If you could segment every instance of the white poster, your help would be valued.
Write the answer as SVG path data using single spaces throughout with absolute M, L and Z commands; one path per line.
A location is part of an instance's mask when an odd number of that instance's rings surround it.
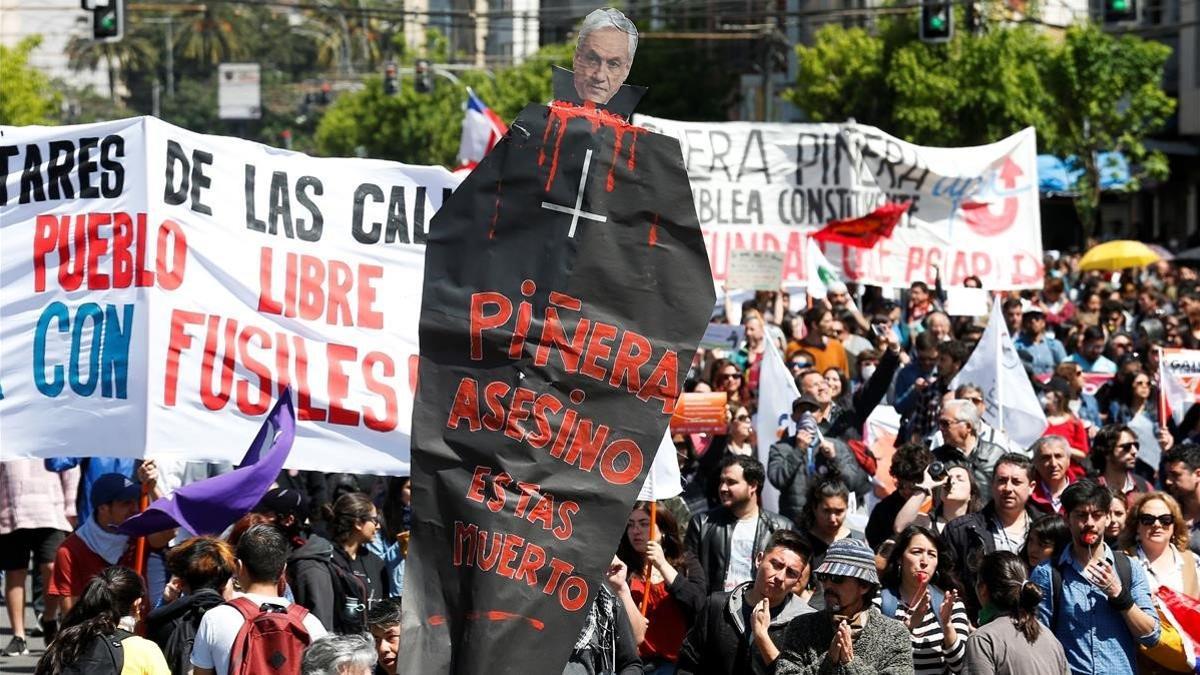
M 636 123 L 679 139 L 716 280 L 725 279 L 730 251 L 745 248 L 785 252 L 784 280 L 806 282 L 805 252 L 808 235 L 833 220 L 862 217 L 886 202 L 913 202 L 891 237 L 870 249 L 847 248 L 837 244 L 820 246 L 845 280 L 904 289 L 917 279 L 932 283 L 938 268 L 945 287 L 960 286 L 968 276 L 978 276 L 986 289 L 1040 288 L 1043 274 L 1036 166 L 1036 139 L 1033 127 L 983 147 L 937 148 L 912 145 L 869 126 L 853 124 L 712 123 L 680 122 L 638 115 Z
M 443 168 L 356 159 L 318 159 L 242 140 L 196 134 L 147 117 L 88 125 L 57 127 L 0 127 L 0 448 L 3 457 L 76 455 L 238 460 L 257 431 L 262 417 L 287 385 L 293 388 L 299 423 L 289 467 L 315 470 L 407 474 L 425 240 L 429 220 L 458 180 Z

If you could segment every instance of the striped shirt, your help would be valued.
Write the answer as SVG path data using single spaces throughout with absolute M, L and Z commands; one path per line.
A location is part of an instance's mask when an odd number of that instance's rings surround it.
M 964 672 L 964 660 L 966 643 L 971 626 L 962 600 L 956 600 L 952 612 L 951 623 L 957 633 L 955 642 L 948 648 L 943 645 L 945 636 L 937 614 L 939 608 L 931 605 L 927 611 L 923 620 L 911 634 L 914 668 L 916 675 L 941 675 L 948 672 L 953 673 Z M 910 613 L 909 609 L 902 600 L 898 605 L 894 618 L 902 622 L 906 622 Z M 882 609 L 881 599 L 878 594 L 874 600 L 875 607 Z

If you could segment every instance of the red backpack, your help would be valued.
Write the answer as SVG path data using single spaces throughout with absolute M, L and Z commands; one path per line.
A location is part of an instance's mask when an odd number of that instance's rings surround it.
M 303 652 L 313 640 L 302 623 L 309 611 L 294 602 L 286 608 L 268 603 L 258 607 L 249 598 L 239 597 L 226 603 L 241 612 L 244 622 L 233 643 L 230 658 L 229 675 L 247 675 L 294 674 L 300 672 Z

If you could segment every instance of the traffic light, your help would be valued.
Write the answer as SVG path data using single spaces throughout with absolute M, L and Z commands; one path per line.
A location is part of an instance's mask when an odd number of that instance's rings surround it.
M 1136 0 L 1104 0 L 1104 10 L 1103 19 L 1105 24 L 1128 22 L 1132 22 L 1137 20 L 1137 7 Z
M 124 0 L 108 0 L 102 4 L 102 0 L 97 2 L 91 10 L 92 18 L 93 40 L 99 42 L 117 42 L 123 38 L 124 18 Z
M 950 40 L 953 30 L 953 16 L 952 7 L 949 2 L 939 2 L 935 0 L 922 0 L 919 33 L 921 41 L 928 43 L 942 43 Z
M 419 93 L 426 94 L 432 92 L 434 86 L 433 81 L 433 76 L 430 61 L 426 59 L 420 59 L 415 62 L 414 85 L 415 90 Z
M 396 94 L 398 90 L 397 73 L 397 67 L 394 62 L 390 62 L 385 65 L 384 84 L 384 88 L 385 94 L 390 96 Z

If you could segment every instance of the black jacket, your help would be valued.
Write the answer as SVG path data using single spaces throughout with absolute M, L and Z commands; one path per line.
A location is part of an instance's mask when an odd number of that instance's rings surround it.
M 942 539 L 946 544 L 954 564 L 954 569 L 965 590 L 963 598 L 969 617 L 973 623 L 977 621 L 980 604 L 975 592 L 978 568 L 984 556 L 996 550 L 994 535 L 998 531 L 997 520 L 994 503 L 990 502 L 980 511 L 957 518 L 948 524 L 942 534 Z M 1026 511 L 1032 524 L 1036 514 L 1027 504 Z
M 736 517 L 726 507 L 718 507 L 707 512 L 693 516 L 687 527 L 685 545 L 696 557 L 704 571 L 709 593 L 724 591 L 733 530 L 737 522 Z M 783 516 L 760 509 L 755 534 L 754 556 L 761 552 L 770 536 L 776 529 L 793 529 L 795 524 Z
M 332 558 L 334 550 L 333 544 L 320 536 L 312 535 L 304 544 L 294 550 L 288 559 L 287 570 L 288 580 L 296 603 L 304 607 L 321 621 L 328 631 L 333 629 L 335 614 L 335 594 L 328 566 Z
M 860 437 L 862 428 L 866 421 L 885 396 L 900 365 L 900 353 L 885 349 L 875 372 L 853 396 L 850 407 L 842 408 L 837 414 L 820 426 L 822 433 L 828 437 L 840 438 L 844 440 Z
M 333 562 L 364 581 L 368 590 L 368 607 L 378 601 L 390 597 L 390 576 L 386 571 L 386 564 L 380 557 L 363 547 L 359 548 L 356 559 L 352 561 L 342 546 L 334 546 L 333 557 Z
M 758 675 L 771 672 L 771 666 L 765 665 L 754 646 L 744 616 L 744 597 L 753 582 L 747 582 L 729 592 L 715 593 L 710 596 L 684 640 L 679 652 L 677 675 Z M 815 611 L 798 597 L 789 595 L 787 600 L 772 618 L 768 632 L 777 647 L 781 645 L 788 622 L 796 616 Z
M 209 589 L 201 589 L 193 594 L 183 596 L 150 612 L 146 619 L 147 637 L 161 648 L 173 675 L 186 675 L 191 672 L 191 643 L 185 640 L 172 640 L 172 635 L 179 629 L 181 636 L 189 634 L 193 638 L 204 614 L 213 607 L 223 604 L 225 600 L 217 591 Z M 180 625 L 185 622 L 190 623 L 190 630 Z

